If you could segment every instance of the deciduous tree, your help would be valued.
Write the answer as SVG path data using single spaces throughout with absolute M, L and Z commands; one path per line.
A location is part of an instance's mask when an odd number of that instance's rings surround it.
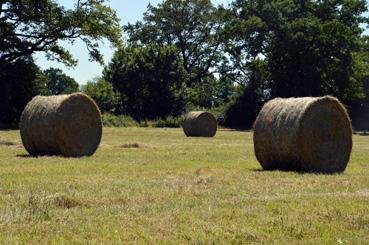
M 72 43 L 77 39 L 81 40 L 85 43 L 90 55 L 90 59 L 103 63 L 102 55 L 99 51 L 99 46 L 98 42 L 104 39 L 109 40 L 115 46 L 121 45 L 119 20 L 115 12 L 111 8 L 104 4 L 104 0 L 76 0 L 73 9 L 67 9 L 54 0 L 0 0 L 0 65 L 11 62 L 19 58 L 31 55 L 39 51 L 44 51 L 49 59 L 57 60 L 68 65 L 74 65 L 76 62 L 71 53 L 60 44 L 60 41 L 66 41 Z
M 183 67 L 181 57 L 179 57 L 175 46 L 168 45 L 162 46 L 152 44 L 144 47 L 128 47 L 118 50 L 104 72 L 104 79 L 112 84 L 115 90 L 120 93 L 122 108 L 121 113 L 128 114 L 139 120 L 146 119 L 153 119 L 170 115 L 178 115 L 184 110 L 184 100 L 185 93 L 183 93 L 184 77 Z
M 47 78 L 43 73 L 39 67 L 35 65 L 31 57 L 24 57 L 3 65 L 3 69 L 0 73 L 0 128 L 18 127 L 17 126 L 20 116 L 25 106 L 32 98 L 34 96 L 41 94 L 46 94 L 47 90 L 46 86 Z
M 168 0 L 156 6 L 149 5 L 147 10 L 144 14 L 143 22 L 138 22 L 134 24 L 129 24 L 123 28 L 128 34 L 130 44 L 137 45 L 153 43 L 164 45 L 175 45 L 183 60 L 183 66 L 188 76 L 187 81 L 189 85 L 196 83 L 206 82 L 206 77 L 211 76 L 215 69 L 216 64 L 220 59 L 220 49 L 221 43 L 218 35 L 218 31 L 222 25 L 219 17 L 220 11 L 212 4 L 210 0 Z
M 270 78 L 267 82 L 269 86 L 271 97 L 280 96 L 284 97 L 295 96 L 316 96 L 326 94 L 334 95 L 344 100 L 362 96 L 360 81 L 355 80 L 353 69 L 353 60 L 352 53 L 358 49 L 358 41 L 363 33 L 363 29 L 361 25 L 368 20 L 362 15 L 367 9 L 365 0 L 305 1 L 275 0 L 271 1 L 259 0 L 235 0 L 230 15 L 231 18 L 223 32 L 225 36 L 227 50 L 231 59 L 230 66 L 244 68 L 247 63 L 252 62 L 256 59 L 263 59 L 266 63 L 266 71 L 270 73 Z
M 73 93 L 79 91 L 79 85 L 73 78 L 68 76 L 64 74 L 62 70 L 55 68 L 50 68 L 44 71 L 44 72 L 47 77 L 47 83 L 46 85 L 48 90 L 48 94 L 52 95 L 67 94 Z

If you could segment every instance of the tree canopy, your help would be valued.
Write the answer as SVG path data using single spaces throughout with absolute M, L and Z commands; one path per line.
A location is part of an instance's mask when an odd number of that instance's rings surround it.
M 147 10 L 144 14 L 143 22 L 140 21 L 134 24 L 129 24 L 123 28 L 128 34 L 128 40 L 131 44 L 135 45 L 154 43 L 162 45 L 175 45 L 183 60 L 183 66 L 188 75 L 188 83 L 192 84 L 200 81 L 204 78 L 211 75 L 216 64 L 220 59 L 220 47 L 221 43 L 218 35 L 218 31 L 221 27 L 218 16 L 221 12 L 215 7 L 214 7 L 210 0 L 168 0 L 156 6 L 149 5 Z
M 39 94 L 44 94 L 47 92 L 46 83 L 47 79 L 39 67 L 36 65 L 31 57 L 24 57 L 13 62 L 3 65 L 0 74 L 0 111 L 1 109 L 0 118 L 0 128 L 16 127 L 22 112 L 27 103 L 35 96 Z
M 104 4 L 104 0 L 77 0 L 73 9 L 67 9 L 56 1 L 52 0 L 0 0 L 0 65 L 4 63 L 8 63 L 22 57 L 28 56 L 39 51 L 44 51 L 49 59 L 56 60 L 71 66 L 77 63 L 72 54 L 61 45 L 59 41 L 73 42 L 78 39 L 84 42 L 92 60 L 102 63 L 103 59 L 99 50 L 99 46 L 98 42 L 104 39 L 109 40 L 113 46 L 117 47 L 121 45 L 121 30 L 119 24 L 119 20 L 114 10 Z
M 128 47 L 118 50 L 104 72 L 104 79 L 112 84 L 115 90 L 119 92 L 121 97 L 122 109 L 121 113 L 128 114 L 139 120 L 146 119 L 153 119 L 170 115 L 177 115 L 183 111 L 184 101 L 182 90 L 184 79 L 184 73 L 181 59 L 177 54 L 176 47 L 170 45 L 162 46 L 152 44 L 144 47 Z
M 119 92 L 115 91 L 112 84 L 99 77 L 93 80 L 82 86 L 81 90 L 92 98 L 93 98 L 99 107 L 103 112 L 118 113 L 122 111 L 121 106 L 120 100 L 120 96 Z
M 247 64 L 261 58 L 266 64 L 266 70 L 270 75 L 268 82 L 269 91 L 272 97 L 279 96 L 285 97 L 294 96 L 317 96 L 325 94 L 331 94 L 345 100 L 362 96 L 362 88 L 360 82 L 355 79 L 353 71 L 353 60 L 352 53 L 358 50 L 358 41 L 363 33 L 362 25 L 368 20 L 362 15 L 367 9 L 365 0 L 305 1 L 275 0 L 271 1 L 259 0 L 237 0 L 233 2 L 230 14 L 231 18 L 223 32 L 226 37 L 226 46 L 232 59 L 229 65 L 243 69 L 247 68 Z M 246 70 L 244 74 L 250 74 L 250 70 Z
M 54 0 L 0 0 L 0 76 L 2 84 L 7 90 L 18 89 L 34 94 L 57 94 L 74 92 L 79 88 L 74 80 L 55 68 L 43 72 L 33 63 L 32 54 L 39 51 L 45 52 L 47 57 L 71 66 L 77 64 L 72 54 L 62 46 L 66 41 L 71 43 L 81 39 L 86 45 L 91 59 L 103 63 L 99 48 L 100 41 L 107 39 L 116 48 L 114 56 L 98 79 L 83 86 L 82 90 L 92 96 L 104 111 L 116 114 L 128 114 L 139 120 L 178 115 L 191 109 L 205 109 L 220 112 L 224 124 L 229 127 L 244 128 L 250 127 L 263 104 L 273 97 L 287 97 L 333 95 L 346 103 L 355 121 L 369 110 L 369 53 L 368 36 L 365 31 L 369 23 L 367 15 L 368 7 L 365 0 L 326 0 L 322 1 L 308 0 L 235 0 L 227 7 L 213 5 L 210 0 L 167 0 L 155 6 L 149 5 L 141 21 L 124 26 L 126 42 L 122 44 L 119 20 L 115 12 L 102 0 L 76 0 L 73 8 L 68 9 Z M 19 112 L 18 99 L 23 104 L 30 98 L 21 91 L 19 99 L 16 91 L 12 91 L 11 110 Z M 24 72 L 17 74 L 10 74 L 22 68 Z
M 47 82 L 46 87 L 47 85 L 48 94 L 52 95 L 67 94 L 73 93 L 78 91 L 79 90 L 79 86 L 77 82 L 71 77 L 70 77 L 63 73 L 64 72 L 60 69 L 54 68 L 50 68 L 46 70 L 45 69 L 44 73 L 47 77 Z

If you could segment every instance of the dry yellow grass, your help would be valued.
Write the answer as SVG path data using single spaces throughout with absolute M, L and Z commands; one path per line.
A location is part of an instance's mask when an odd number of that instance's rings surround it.
M 350 163 L 343 174 L 327 175 L 274 171 L 263 171 L 253 154 L 252 133 L 220 130 L 215 138 L 187 138 L 180 129 L 129 128 L 125 129 L 105 128 L 101 148 L 90 158 L 29 157 L 19 141 L 19 131 L 0 131 L 0 141 L 18 142 L 18 145 L 0 145 L 0 244 L 61 244 L 65 243 L 94 244 L 128 243 L 193 244 L 248 244 L 252 243 L 277 244 L 364 244 L 368 242 L 369 226 L 369 136 L 354 136 L 354 146 Z M 147 145 L 139 148 L 121 148 L 122 144 L 131 142 Z

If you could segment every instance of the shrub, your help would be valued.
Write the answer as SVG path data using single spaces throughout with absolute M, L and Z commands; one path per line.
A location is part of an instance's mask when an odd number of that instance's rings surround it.
M 109 113 L 104 113 L 102 116 L 103 121 L 103 125 L 107 127 L 132 127 L 139 126 L 138 122 L 133 119 L 132 117 L 125 115 L 116 115 Z
M 152 126 L 154 127 L 161 128 L 165 127 L 170 128 L 177 128 L 181 127 L 184 119 L 183 116 L 173 117 L 174 116 L 169 116 L 165 118 L 160 118 L 155 121 L 154 122 Z

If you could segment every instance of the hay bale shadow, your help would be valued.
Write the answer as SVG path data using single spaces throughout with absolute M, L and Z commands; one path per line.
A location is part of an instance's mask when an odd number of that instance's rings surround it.
M 16 157 L 19 158 L 37 158 L 37 156 L 33 156 L 29 154 L 17 154 Z
M 218 131 L 227 132 L 246 132 L 244 133 L 249 132 L 249 133 L 254 131 L 252 130 L 254 129 L 245 129 L 229 128 L 218 128 Z
M 252 172 L 257 172 L 261 173 L 265 172 L 266 173 L 279 172 L 292 173 L 296 173 L 302 175 L 312 175 L 310 174 L 319 175 L 335 175 L 344 173 L 342 172 L 333 172 L 315 171 L 309 171 L 298 169 L 266 169 L 259 168 L 255 169 L 251 169 Z
M 22 154 L 17 154 L 16 157 L 21 158 L 51 158 L 56 157 L 65 158 L 69 158 L 62 155 L 38 155 Z

